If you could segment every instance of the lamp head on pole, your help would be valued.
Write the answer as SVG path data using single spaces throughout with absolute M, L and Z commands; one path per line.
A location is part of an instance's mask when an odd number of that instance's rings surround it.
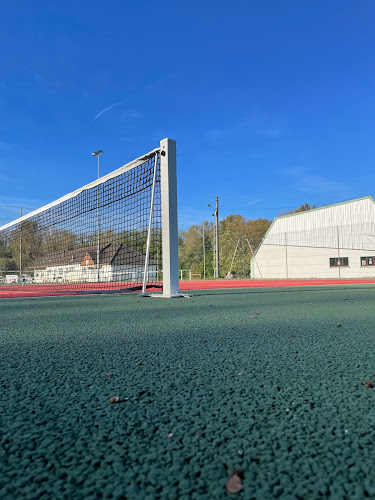
M 96 152 L 92 153 L 92 156 L 98 157 L 99 156 L 103 153 L 103 150 L 97 150 Z

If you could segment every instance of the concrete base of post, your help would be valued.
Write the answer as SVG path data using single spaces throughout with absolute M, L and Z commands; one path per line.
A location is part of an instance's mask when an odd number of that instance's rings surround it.
M 154 293 L 150 295 L 154 298 L 180 298 L 185 296 L 182 293 L 178 292 L 177 292 L 173 294 L 165 294 L 159 293 L 161 294 L 155 293 Z

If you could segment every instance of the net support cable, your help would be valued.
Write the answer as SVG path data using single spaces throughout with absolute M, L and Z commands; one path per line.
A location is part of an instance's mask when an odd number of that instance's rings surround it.
M 156 152 L 155 155 L 154 171 L 153 176 L 152 192 L 150 206 L 149 226 L 148 228 L 147 241 L 145 261 L 144 276 L 143 282 L 142 291 L 139 295 L 144 296 L 150 296 L 146 292 L 146 288 L 148 276 L 148 272 L 149 258 L 151 238 L 151 232 L 153 215 L 154 201 L 155 193 L 156 177 L 158 161 L 158 152 Z

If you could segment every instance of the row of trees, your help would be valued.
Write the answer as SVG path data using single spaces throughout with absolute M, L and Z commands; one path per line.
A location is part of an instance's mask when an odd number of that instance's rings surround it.
M 229 272 L 233 259 L 232 273 L 234 277 L 249 276 L 250 270 L 250 261 L 253 253 L 257 248 L 271 223 L 269 219 L 246 219 L 240 215 L 231 215 L 219 222 L 219 243 L 220 273 L 223 277 Z M 214 275 L 215 228 L 213 223 L 204 222 L 201 226 L 193 225 L 186 231 L 180 232 L 179 241 L 179 263 L 180 269 L 190 269 L 194 273 L 204 274 L 204 250 L 205 248 L 206 277 L 211 279 Z M 203 247 L 203 230 L 205 238 L 205 247 Z M 235 255 L 236 246 L 237 250 Z
M 36 221 L 26 220 L 12 229 L 1 231 L 0 236 L 0 273 L 4 274 L 9 271 L 19 271 L 20 267 L 25 271 L 33 267 L 34 262 L 43 257 L 55 255 L 68 250 L 80 248 L 84 249 L 91 246 L 97 247 L 98 236 L 96 232 L 72 231 L 64 229 L 50 229 L 44 227 Z M 111 228 L 100 231 L 100 249 L 109 244 L 118 245 L 123 244 L 142 255 L 146 254 L 147 229 L 126 231 L 115 231 Z M 151 235 L 150 259 L 161 264 L 161 228 L 154 228 Z

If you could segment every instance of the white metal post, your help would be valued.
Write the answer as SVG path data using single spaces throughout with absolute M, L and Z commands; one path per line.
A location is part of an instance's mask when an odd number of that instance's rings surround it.
M 287 238 L 287 234 L 285 231 L 285 253 L 286 271 L 286 279 L 289 279 L 288 268 L 288 245 Z
M 338 276 L 340 280 L 341 278 L 341 266 L 340 249 L 339 231 L 339 226 L 337 226 L 337 238 L 338 256 Z
M 163 278 L 163 292 L 161 296 L 166 298 L 181 297 L 179 289 L 178 242 L 177 196 L 177 177 L 176 154 L 176 143 L 173 139 L 165 138 L 160 143 L 160 166 L 161 188 L 162 231 L 162 246 Z

